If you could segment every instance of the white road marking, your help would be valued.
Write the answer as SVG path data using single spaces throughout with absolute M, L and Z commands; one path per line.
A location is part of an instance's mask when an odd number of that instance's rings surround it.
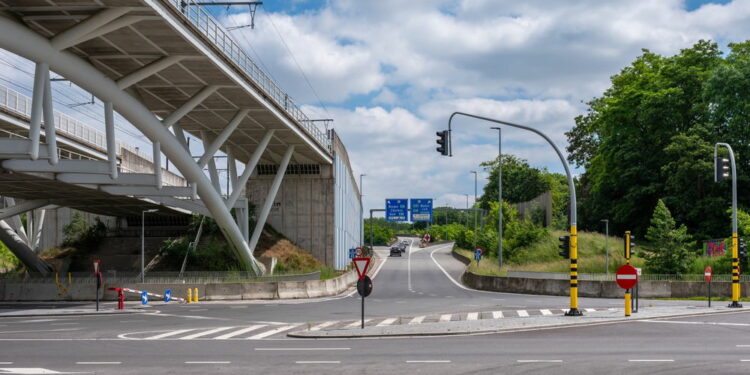
M 310 331 L 318 331 L 322 329 L 337 323 L 337 321 L 329 321 L 317 325 L 310 328 Z
M 540 311 L 542 315 L 546 316 L 548 315 L 552 315 L 552 312 L 548 309 L 541 309 Z
M 468 314 L 466 320 L 469 321 L 478 320 L 479 313 L 477 312 L 473 312 Z
M 238 328 L 236 327 L 231 326 L 229 327 L 220 327 L 206 331 L 200 332 L 186 336 L 179 338 L 182 340 L 189 340 L 193 339 L 210 335 L 216 333 L 224 331 L 235 328 Z
M 449 360 L 407 360 L 406 363 L 451 363 L 451 361 Z
M 745 348 L 750 347 L 750 345 L 742 344 L 738 345 L 736 345 L 736 347 L 741 348 Z
M 194 329 L 183 329 L 179 330 L 171 331 L 168 332 L 152 336 L 145 338 L 145 340 L 155 340 L 168 337 L 179 335 L 188 332 L 196 330 Z
M 60 325 L 77 325 L 81 323 L 73 322 L 66 322 L 64 323 L 55 323 L 49 324 L 53 326 Z
M 628 362 L 674 362 L 674 360 L 672 359 L 629 359 Z
M 34 330 L 12 331 L 0 331 L 0 334 L 24 333 L 31 333 L 52 332 L 57 332 L 74 331 L 81 330 L 81 328 L 68 328 L 64 329 L 60 329 L 42 330 Z
M 446 322 L 451 321 L 452 315 L 453 314 L 444 314 L 440 316 L 439 321 L 442 322 Z
M 191 311 L 192 312 L 207 311 L 208 309 L 203 308 L 201 309 L 192 309 L 188 311 Z
M 139 322 L 143 322 L 146 320 L 124 320 L 122 321 L 118 321 L 121 323 L 130 323 Z
M 243 308 L 248 308 L 248 306 L 230 306 L 230 308 L 238 309 Z
M 505 317 L 504 316 L 502 311 L 493 311 L 492 313 L 493 319 L 497 319 Z
M 533 359 L 531 360 L 517 360 L 518 363 L 561 363 L 564 361 L 562 360 L 539 360 Z
M 352 349 L 348 347 L 333 347 L 327 348 L 329 347 L 319 348 L 279 348 L 270 347 L 266 348 L 255 348 L 254 351 L 345 351 Z
M 473 292 L 478 293 L 482 293 L 503 294 L 498 292 L 475 290 L 464 286 L 460 283 L 455 280 L 439 263 L 434 257 L 434 253 L 445 248 L 451 247 L 452 249 L 453 243 L 449 243 L 448 246 L 439 247 L 433 250 L 430 254 L 431 258 L 436 265 L 445 275 L 452 283 L 462 289 Z M 429 295 L 435 297 L 437 295 L 431 294 Z
M 248 327 L 247 327 L 227 334 L 216 337 L 213 339 L 220 340 L 229 339 L 236 336 L 259 329 L 266 326 L 267 325 L 253 325 Z
M 516 311 L 519 317 L 529 317 L 529 313 L 525 310 L 518 310 Z
M 294 328 L 299 326 L 299 324 L 295 324 L 293 325 L 283 326 L 272 330 L 257 334 L 253 336 L 246 338 L 249 340 L 256 340 L 271 336 L 275 334 L 290 330 Z
M 596 309 L 592 308 L 585 308 L 584 310 L 587 312 L 596 312 Z
M 421 324 L 426 317 L 427 316 L 416 316 L 418 317 L 414 317 L 408 324 Z
M 729 326 L 750 326 L 750 323 L 734 323 L 712 322 L 690 321 L 678 321 L 656 320 L 644 320 L 640 322 L 653 323 L 679 324 L 698 325 L 706 325 Z
M 750 362 L 750 359 L 740 359 L 740 362 Z
M 0 368 L 0 373 L 3 374 L 66 374 L 57 371 L 41 368 Z
M 357 321 L 356 321 L 345 326 L 345 328 L 352 328 L 361 326 L 361 320 Z M 373 319 L 365 319 L 365 325 Z
M 394 323 L 397 319 L 395 318 L 390 318 L 386 319 L 377 324 L 376 326 L 380 327 L 383 326 L 388 326 Z
M 296 364 L 339 364 L 342 362 L 338 361 L 295 361 Z
M 123 363 L 121 362 L 76 362 L 76 364 L 81 365 L 119 365 Z
M 231 364 L 231 361 L 186 361 L 183 363 L 188 364 Z
M 412 289 L 411 272 L 411 259 L 412 251 L 413 239 L 411 239 L 411 240 L 408 251 L 408 260 L 407 264 L 408 274 L 407 276 L 408 280 L 408 290 L 414 292 L 413 287 Z
M 14 363 L 12 362 L 0 362 L 1 365 L 11 365 Z

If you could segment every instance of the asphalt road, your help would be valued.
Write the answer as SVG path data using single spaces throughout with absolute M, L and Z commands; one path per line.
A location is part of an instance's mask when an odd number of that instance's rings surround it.
M 0 322 L 0 373 L 121 373 L 136 374 L 157 373 L 234 374 L 257 373 L 406 373 L 548 373 L 564 371 L 582 374 L 618 373 L 639 374 L 750 373 L 750 316 L 747 312 L 644 322 L 633 322 L 509 333 L 431 338 L 310 340 L 286 338 L 285 333 L 306 326 L 348 324 L 359 317 L 360 299 L 355 295 L 321 299 L 273 302 L 200 303 L 185 305 L 156 303 L 149 309 L 160 310 L 159 314 L 2 318 Z M 543 309 L 567 308 L 569 298 L 474 291 L 464 288 L 458 281 L 463 265 L 451 257 L 448 245 L 420 249 L 413 247 L 402 257 L 388 257 L 374 278 L 374 291 L 366 302 L 367 319 L 434 314 L 452 315 L 499 311 L 524 311 L 532 315 Z M 620 307 L 622 300 L 598 299 L 580 299 L 581 308 Z M 695 304 L 681 301 L 643 301 L 644 308 L 656 304 Z M 387 249 L 379 249 L 380 254 L 387 255 Z

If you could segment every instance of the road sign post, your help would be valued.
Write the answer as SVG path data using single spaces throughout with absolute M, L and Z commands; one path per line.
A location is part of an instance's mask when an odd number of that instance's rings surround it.
M 712 272 L 712 268 L 709 266 L 707 266 L 704 271 L 704 278 L 707 284 L 708 288 L 708 307 L 711 307 L 711 288 Z
M 636 269 L 629 264 L 625 264 L 619 268 L 616 273 L 616 281 L 618 285 L 625 290 L 625 316 L 631 316 L 631 289 L 637 285 L 638 277 L 638 273 Z
M 96 311 L 99 311 L 99 298 L 100 290 L 102 286 L 102 277 L 100 271 L 100 260 L 94 260 L 93 263 L 96 280 Z
M 366 275 L 372 258 L 366 257 L 352 258 L 352 260 L 359 277 L 357 284 L 357 290 L 361 298 L 361 328 L 364 329 L 365 322 L 364 318 L 365 314 L 365 298 L 370 295 L 372 288 L 372 280 Z

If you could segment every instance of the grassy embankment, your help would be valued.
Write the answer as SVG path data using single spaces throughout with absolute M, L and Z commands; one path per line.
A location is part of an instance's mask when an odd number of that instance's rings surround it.
M 558 256 L 560 242 L 559 237 L 568 234 L 562 231 L 550 231 L 546 237 L 535 243 L 514 251 L 518 256 L 506 263 L 499 269 L 497 257 L 483 257 L 479 264 L 473 260 L 467 270 L 476 274 L 502 276 L 507 275 L 508 270 L 519 271 L 554 272 L 561 272 L 565 273 L 569 271 L 569 261 Z M 579 232 L 578 237 L 578 269 L 580 273 L 605 273 L 605 236 L 599 233 Z M 608 240 L 609 254 L 609 273 L 614 273 L 616 269 L 625 263 L 623 255 L 623 238 L 610 236 Z M 633 256 L 630 263 L 635 267 L 642 267 L 644 263 L 643 259 Z M 473 259 L 473 252 L 468 250 L 458 249 L 456 251 L 463 255 Z

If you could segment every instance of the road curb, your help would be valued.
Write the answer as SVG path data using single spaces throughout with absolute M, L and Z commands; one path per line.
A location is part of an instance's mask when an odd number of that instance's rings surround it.
M 332 334 L 322 335 L 325 331 L 321 331 L 314 333 L 310 331 L 303 331 L 291 332 L 286 335 L 289 337 L 307 339 L 330 339 L 353 338 L 392 338 L 425 337 L 435 337 L 463 335 L 476 335 L 509 333 L 540 330 L 559 329 L 621 323 L 670 318 L 698 316 L 742 313 L 747 311 L 727 310 L 725 311 L 714 311 L 673 314 L 658 316 L 638 318 L 626 318 L 624 317 L 601 321 L 591 321 L 579 323 L 559 324 L 494 329 L 478 330 L 466 330 L 443 332 L 405 332 L 401 333 L 397 332 L 379 333 L 356 333 L 356 330 L 347 330 L 339 334 Z

